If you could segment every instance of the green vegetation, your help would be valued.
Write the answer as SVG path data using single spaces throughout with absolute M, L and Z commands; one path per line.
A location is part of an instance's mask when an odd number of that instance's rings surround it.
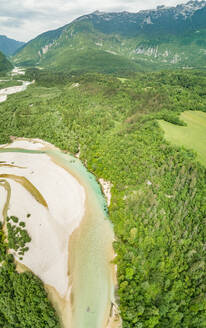
M 8 143 L 10 134 L 21 137 L 39 137 L 54 144 L 63 150 L 77 153 L 80 145 L 80 158 L 98 178 L 104 178 L 112 183 L 112 197 L 109 214 L 114 226 L 116 238 L 114 248 L 117 255 L 115 261 L 118 266 L 118 300 L 124 328 L 204 328 L 206 324 L 206 277 L 205 266 L 206 250 L 205 246 L 206 188 L 206 169 L 198 162 L 195 153 L 182 147 L 173 146 L 165 140 L 163 131 L 159 125 L 158 120 L 163 120 L 177 125 L 180 130 L 188 127 L 184 126 L 185 117 L 181 113 L 187 111 L 206 111 L 206 73 L 198 71 L 184 71 L 134 74 L 125 78 L 124 83 L 117 77 L 100 74 L 64 75 L 61 83 L 57 72 L 41 72 L 30 70 L 26 75 L 32 79 L 34 73 L 38 81 L 21 94 L 12 95 L 0 108 L 0 144 Z M 7 278 L 16 281 L 15 275 L 9 275 L 7 271 L 2 277 L 4 285 Z M 36 280 L 31 276 L 27 285 L 28 291 Z M 4 301 L 4 289 L 0 288 L 0 302 Z M 24 311 L 26 301 L 21 299 L 22 308 L 17 313 Z M 38 302 L 41 298 L 46 302 L 45 297 L 40 292 Z M 32 312 L 31 318 L 35 318 L 36 312 Z M 17 285 L 13 284 L 13 294 Z M 33 320 L 33 328 L 38 325 Z M 47 308 L 42 306 L 47 314 Z M 5 318 L 4 311 L 1 318 Z
M 40 279 L 30 272 L 26 272 L 20 274 L 16 271 L 16 267 L 13 255 L 8 253 L 8 249 L 13 249 L 17 251 L 19 255 L 23 256 L 26 251 L 28 251 L 28 247 L 25 247 L 26 243 L 31 241 L 26 229 L 22 229 L 21 221 L 18 228 L 17 224 L 19 220 L 16 216 L 7 217 L 8 243 L 7 245 L 2 225 L 0 221 L 0 302 L 0 327 L 5 328 L 31 328 L 35 327 L 40 328 L 50 327 L 56 328 L 60 328 L 60 324 L 55 312 L 51 304 L 48 300 L 44 287 Z
M 2 229 L 3 227 L 1 221 L 0 224 L 0 263 L 2 263 L 2 260 L 3 262 L 6 256 L 7 249 L 5 241 L 5 234 L 4 234 Z
M 9 249 L 12 249 L 19 253 L 18 254 L 18 255 L 23 256 L 26 251 L 30 248 L 24 246 L 28 243 L 32 240 L 31 239 L 26 229 L 23 228 L 25 228 L 25 224 L 24 222 L 20 222 L 18 227 L 17 222 L 18 224 L 19 220 L 17 217 L 13 216 L 9 217 L 7 217 L 7 223 L 8 241 L 8 245 Z M 13 221 L 11 224 L 10 221 Z
M 20 274 L 15 271 L 15 266 L 11 255 L 8 255 L 4 265 L 0 269 L 0 326 L 3 328 L 31 328 L 35 327 L 42 328 L 48 327 L 55 328 L 60 328 L 60 324 L 57 319 L 54 311 L 48 299 L 42 283 L 39 278 L 35 277 L 32 273 L 28 272 Z
M 133 13 L 121 12 L 123 13 L 94 13 L 80 18 L 67 25 L 56 30 L 45 32 L 29 42 L 17 52 L 13 59 L 14 65 L 31 66 L 38 66 L 46 68 L 50 68 L 65 72 L 89 72 L 114 73 L 118 74 L 128 72 L 181 68 L 189 67 L 194 68 L 205 68 L 206 42 L 206 26 L 205 19 L 206 7 L 190 12 L 192 7 L 199 7 L 198 3 L 191 3 L 189 7 L 179 6 L 173 9 L 169 8 L 160 9 L 156 11 Z
M 8 72 L 10 69 L 11 71 L 12 65 L 0 51 L 0 74 Z
M 114 73 L 123 74 L 128 72 L 143 71 L 142 67 L 134 62 L 125 57 L 121 56 L 101 50 L 95 49 L 90 49 L 78 50 L 71 50 L 67 48 L 63 51 L 61 51 L 57 56 L 56 54 L 55 61 L 53 57 L 45 59 L 41 64 L 45 67 L 54 67 L 56 70 L 69 72 L 74 73 L 81 72 L 79 73 L 89 72 L 110 73 Z
M 178 146 L 185 146 L 186 148 L 194 150 L 197 154 L 197 158 L 202 164 L 206 166 L 206 113 L 196 111 L 194 112 L 183 112 L 181 115 L 181 119 L 188 125 L 184 127 L 176 126 L 164 121 L 160 121 L 160 125 L 164 130 L 166 139 L 174 144 Z
M 5 81 L 0 81 L 0 89 L 7 88 L 9 87 L 22 85 L 22 82 L 18 81 L 12 79 L 12 80 Z M 8 75 L 5 79 L 5 80 L 8 79 Z M 0 79 L 1 80 L 1 77 Z

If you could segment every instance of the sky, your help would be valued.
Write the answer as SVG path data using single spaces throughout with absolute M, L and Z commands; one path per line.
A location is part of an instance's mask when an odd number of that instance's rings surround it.
M 101 1 L 95 0 L 0 0 L 0 35 L 5 35 L 8 37 L 21 41 L 28 41 L 40 34 L 46 31 L 60 27 L 67 24 L 76 18 L 85 14 L 87 14 L 97 10 L 109 12 L 127 11 L 132 12 L 138 12 L 139 10 L 156 8 L 157 5 L 173 6 L 182 3 L 188 2 L 190 0 L 105 0 Z

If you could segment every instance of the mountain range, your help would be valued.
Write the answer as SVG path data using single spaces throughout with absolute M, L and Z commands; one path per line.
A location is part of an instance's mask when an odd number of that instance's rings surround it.
M 156 9 L 140 11 L 136 13 L 123 12 L 117 13 L 96 12 L 80 17 L 69 24 L 58 29 L 44 33 L 38 36 L 18 49 L 13 59 L 15 65 L 48 67 L 59 70 L 76 71 L 98 71 L 103 73 L 125 71 L 134 71 L 167 68 L 175 68 L 190 67 L 201 68 L 206 67 L 206 1 L 197 1 L 198 0 L 171 7 L 158 6 Z
M 7 37 L 3 35 L 0 35 L 0 51 L 4 53 L 7 56 L 13 55 L 14 54 L 16 50 L 25 44 L 24 42 L 17 41 L 13 39 Z

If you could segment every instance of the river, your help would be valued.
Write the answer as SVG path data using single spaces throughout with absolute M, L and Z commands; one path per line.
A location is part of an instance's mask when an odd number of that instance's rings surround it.
M 2 89 L 0 89 L 0 103 L 1 103 L 7 100 L 7 96 L 13 94 L 20 92 L 22 92 L 26 90 L 29 85 L 34 83 L 34 81 L 30 82 L 28 81 L 18 80 L 18 82 L 22 82 L 22 85 L 18 86 L 14 86 Z M 24 73 L 24 71 L 15 67 L 12 71 L 11 74 L 12 76 L 20 74 L 21 75 L 25 74 Z
M 2 148 L 0 153 L 25 153 L 28 157 L 31 155 L 42 156 L 46 154 L 57 165 L 65 170 L 73 176 L 84 189 L 85 195 L 85 208 L 84 215 L 78 227 L 72 233 L 68 241 L 69 252 L 68 261 L 69 289 L 69 298 L 63 300 L 54 289 L 46 285 L 50 298 L 61 317 L 64 328 L 99 328 L 120 327 L 120 319 L 117 313 L 114 312 L 115 302 L 114 290 L 115 288 L 115 266 L 111 262 L 114 258 L 114 253 L 112 245 L 114 238 L 113 228 L 108 216 L 106 202 L 101 190 L 100 186 L 93 175 L 88 171 L 79 159 L 51 147 L 46 147 L 42 150 L 33 150 L 17 148 Z

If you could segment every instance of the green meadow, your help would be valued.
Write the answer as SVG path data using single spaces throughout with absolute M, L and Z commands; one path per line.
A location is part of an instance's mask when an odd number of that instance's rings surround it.
M 172 143 L 178 146 L 183 146 L 196 152 L 197 158 L 202 164 L 206 166 L 206 113 L 198 111 L 186 111 L 181 114 L 180 118 L 187 126 L 180 126 L 161 120 L 159 122 L 160 126 L 164 129 L 166 139 Z

